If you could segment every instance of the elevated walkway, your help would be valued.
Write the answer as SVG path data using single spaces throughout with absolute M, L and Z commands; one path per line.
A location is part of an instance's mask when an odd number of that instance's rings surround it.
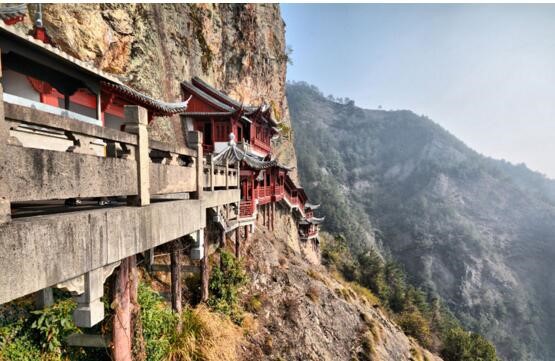
M 203 259 L 207 209 L 238 204 L 241 195 L 238 186 L 239 168 L 209 166 L 203 156 L 200 132 L 187 132 L 188 147 L 178 147 L 148 139 L 146 112 L 138 106 L 126 106 L 126 132 L 106 128 L 16 104 L 0 102 L 0 263 L 3 269 L 0 273 L 0 304 L 63 283 L 76 293 L 81 293 L 74 318 L 79 327 L 90 327 L 103 318 L 103 310 L 100 304 L 104 279 L 124 259 L 188 235 L 195 240 L 190 254 L 193 259 Z M 227 232 L 236 228 L 236 219 L 220 219 Z M 74 207 L 67 207 L 68 199 L 81 204 Z M 98 200 L 107 200 L 108 206 L 99 206 Z

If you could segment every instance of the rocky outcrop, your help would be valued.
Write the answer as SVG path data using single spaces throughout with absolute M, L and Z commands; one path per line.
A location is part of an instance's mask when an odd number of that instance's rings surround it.
M 278 5 L 251 4 L 53 4 L 43 6 L 43 22 L 52 41 L 59 48 L 80 59 L 91 63 L 118 76 L 129 85 L 152 96 L 174 102 L 181 97 L 180 82 L 198 76 L 246 104 L 259 104 L 265 101 L 273 108 L 275 118 L 284 124 L 284 137 L 279 143 L 276 153 L 284 163 L 296 166 L 295 154 L 289 139 L 289 119 L 285 93 L 285 78 L 288 56 L 285 50 L 284 26 Z M 169 119 L 157 118 L 152 126 L 156 137 L 162 141 L 183 142 L 182 130 L 178 117 Z M 24 26 L 30 29 L 36 6 L 29 4 L 29 15 Z
M 244 351 L 245 360 L 384 360 L 422 360 L 437 361 L 442 359 L 423 349 L 413 340 L 407 337 L 397 325 L 392 322 L 371 296 L 328 273 L 324 267 L 308 262 L 299 249 L 288 244 L 264 227 L 258 226 L 251 244 L 245 244 L 244 257 L 251 281 L 244 301 L 254 314 L 256 327 L 254 332 L 250 333 Z M 276 229 L 287 229 L 287 225 L 278 223 Z

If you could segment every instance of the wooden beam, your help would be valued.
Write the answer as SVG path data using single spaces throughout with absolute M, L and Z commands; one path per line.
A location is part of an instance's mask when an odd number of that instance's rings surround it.
M 240 256 L 240 241 L 241 243 L 240 227 L 237 227 L 235 230 L 235 256 L 238 260 Z

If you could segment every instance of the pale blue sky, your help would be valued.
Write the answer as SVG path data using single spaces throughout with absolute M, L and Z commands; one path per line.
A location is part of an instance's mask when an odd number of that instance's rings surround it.
M 293 49 L 293 63 L 288 70 L 288 80 L 304 80 L 319 87 L 326 94 L 352 98 L 360 106 L 373 109 L 381 105 L 385 109 L 408 109 L 427 116 L 436 121 L 477 151 L 489 156 L 506 159 L 515 163 L 524 162 L 531 168 L 555 178 L 555 5 L 378 5 L 316 5 L 282 4 L 282 14 L 285 21 L 287 42 Z

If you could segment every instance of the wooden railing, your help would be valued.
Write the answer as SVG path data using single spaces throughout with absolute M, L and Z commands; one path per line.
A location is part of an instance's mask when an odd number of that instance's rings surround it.
M 240 203 L 240 210 L 239 215 L 241 218 L 250 217 L 254 214 L 254 209 L 255 203 L 251 200 L 242 200 Z

